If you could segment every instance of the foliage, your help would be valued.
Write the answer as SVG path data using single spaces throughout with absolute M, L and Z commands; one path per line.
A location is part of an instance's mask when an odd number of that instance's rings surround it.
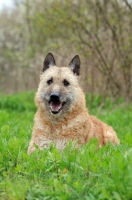
M 105 95 L 111 95 L 116 98 L 122 95 L 127 99 L 131 99 L 132 89 L 131 75 L 132 65 L 132 55 L 131 51 L 132 45 L 131 40 L 132 42 L 131 32 L 132 24 L 131 26 L 132 15 L 130 14 L 132 10 L 132 5 L 126 0 L 117 1 L 113 0 L 109 1 L 97 1 L 93 0 L 85 1 L 77 0 L 79 1 L 70 1 L 68 0 L 64 1 L 54 0 L 44 12 L 39 11 L 35 11 L 35 15 L 32 16 L 32 21 L 33 25 L 37 30 L 38 26 L 44 34 L 46 32 L 44 27 L 47 27 L 48 36 L 53 39 L 52 43 L 54 43 L 54 38 L 58 48 L 60 47 L 60 43 L 56 41 L 63 40 L 62 47 L 69 46 L 71 51 L 72 45 L 82 56 L 86 63 L 84 65 L 85 68 L 83 72 L 84 84 L 87 84 L 87 79 L 89 86 L 91 80 L 92 94 L 96 91 L 93 85 L 99 86 L 97 77 L 93 71 L 90 78 L 86 68 L 90 66 L 89 62 L 91 63 L 92 67 L 98 70 L 102 75 L 103 81 L 101 85 L 101 90 L 103 88 Z M 40 35 L 36 38 L 41 38 Z M 39 31 L 38 34 L 42 34 Z M 38 43 L 40 43 L 38 39 Z
M 96 147 L 97 141 L 91 139 L 90 143 L 75 150 L 74 148 L 75 144 L 70 142 L 65 150 L 60 153 L 55 147 L 51 145 L 50 148 L 42 151 L 38 150 L 29 156 L 27 154 L 28 141 L 30 140 L 33 123 L 33 116 L 35 112 L 35 109 L 33 101 L 33 93 L 20 94 L 0 97 L 0 104 L 1 108 L 0 113 L 0 191 L 0 199 L 20 199 L 24 200 L 39 199 L 88 199 L 93 200 L 97 199 L 101 200 L 106 199 L 116 200 L 123 199 L 131 199 L 132 195 L 132 169 L 131 171 L 132 165 L 132 122 L 132 105 L 124 105 L 118 101 L 113 110 L 112 104 L 108 100 L 104 107 L 100 107 L 100 98 L 94 97 L 94 103 L 91 108 L 89 101 L 88 102 L 89 96 L 87 96 L 87 103 L 90 113 L 94 114 L 104 121 L 113 126 L 117 132 L 122 144 L 118 146 L 113 146 L 109 144 L 102 148 L 97 149 Z M 17 107 L 12 107 L 13 103 Z
M 21 95 L 17 94 L 11 95 L 2 95 L 1 93 L 0 98 L 0 109 L 7 109 L 11 111 L 16 111 L 16 110 L 20 112 L 25 111 L 29 111 L 27 110 L 34 111 L 36 110 L 34 103 L 33 105 L 33 99 L 35 95 L 34 92 L 29 92 L 27 93 L 21 93 Z
M 58 65 L 68 65 L 73 55 L 79 54 L 82 61 L 82 83 L 83 87 L 87 93 L 105 95 L 117 99 L 122 96 L 126 101 L 131 101 L 132 97 L 132 81 L 131 77 L 132 71 L 132 22 L 132 3 L 128 0 L 113 0 L 109 1 L 101 0 L 94 0 L 84 1 L 80 0 L 76 1 L 66 0 L 65 1 L 55 0 L 50 1 L 44 0 L 20 0 L 16 2 L 14 9 L 9 12 L 4 11 L 0 13 L 1 32 L 0 45 L 1 47 L 0 52 L 1 56 L 0 61 L 1 69 L 0 67 L 1 74 L 0 83 L 2 92 L 20 91 L 35 89 L 38 82 L 38 77 L 40 66 L 41 66 L 45 55 L 49 52 L 53 52 L 56 56 Z

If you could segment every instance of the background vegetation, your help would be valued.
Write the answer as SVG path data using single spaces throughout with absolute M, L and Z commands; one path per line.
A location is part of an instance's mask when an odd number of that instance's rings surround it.
M 43 60 L 45 56 L 49 51 L 54 53 L 58 65 L 68 65 L 74 55 L 79 54 L 82 61 L 82 85 L 86 93 L 95 94 L 102 94 L 104 97 L 109 96 L 116 99 L 122 96 L 125 100 L 130 101 L 132 98 L 132 46 L 132 5 L 130 0 L 112 0 L 108 1 L 102 0 L 67 0 L 63 1 L 57 0 L 50 1 L 46 0 L 16 0 L 13 9 L 1 11 L 0 16 L 0 56 L 0 79 L 1 91 L 8 93 L 36 89 L 39 78 L 39 72 L 42 66 Z
M 0 199 L 3 200 L 7 199 L 12 200 L 18 199 L 20 200 L 55 199 L 68 199 L 109 200 L 131 200 L 132 194 L 132 146 L 132 138 L 131 134 L 132 126 L 132 105 L 124 105 L 121 101 L 116 103 L 113 108 L 113 104 L 108 98 L 102 107 L 101 102 L 101 97 L 95 97 L 91 107 L 90 104 L 89 97 L 87 94 L 87 105 L 89 105 L 89 112 L 97 116 L 104 121 L 113 126 L 117 132 L 121 142 L 120 146 L 113 146 L 109 144 L 102 148 L 96 150 L 97 141 L 92 141 L 88 144 L 74 151 L 74 143 L 69 143 L 68 147 L 60 154 L 52 145 L 49 150 L 37 151 L 29 156 L 27 154 L 27 148 L 31 136 L 33 121 L 33 116 L 36 109 L 33 102 L 34 93 L 22 93 L 22 94 L 3 96 L 0 97 L 0 172 Z

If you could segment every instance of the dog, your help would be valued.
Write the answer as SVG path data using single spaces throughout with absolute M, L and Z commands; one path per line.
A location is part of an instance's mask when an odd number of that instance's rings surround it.
M 65 148 L 69 140 L 73 141 L 77 140 L 77 147 L 84 144 L 88 143 L 91 138 L 95 138 L 99 140 L 99 146 L 102 146 L 109 142 L 113 144 L 119 144 L 118 138 L 113 128 L 93 116 L 89 115 L 88 111 L 86 107 L 85 96 L 82 90 L 79 85 L 80 69 L 80 65 L 81 65 L 79 56 L 77 54 L 70 62 L 69 66 L 65 67 L 58 67 L 52 54 L 48 53 L 44 61 L 42 71 L 40 77 L 40 81 L 37 92 L 35 96 L 35 102 L 37 107 L 37 111 L 34 118 L 34 124 L 31 141 L 30 141 L 28 149 L 28 154 L 30 154 L 36 149 L 36 145 L 41 150 L 49 147 L 51 143 L 55 144 L 57 148 L 61 151 Z

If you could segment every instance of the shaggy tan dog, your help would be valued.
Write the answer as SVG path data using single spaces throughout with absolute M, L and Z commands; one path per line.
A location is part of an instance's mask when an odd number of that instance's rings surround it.
M 44 64 L 40 78 L 40 83 L 35 98 L 35 102 L 38 108 L 37 112 L 34 119 L 34 126 L 31 140 L 28 149 L 28 155 L 35 150 L 35 144 L 41 149 L 49 147 L 50 143 L 55 143 L 57 148 L 61 150 L 65 148 L 69 140 L 73 141 L 77 140 L 78 144 L 77 146 L 88 143 L 91 138 L 99 138 L 99 145 L 104 145 L 108 142 L 111 142 L 113 144 L 119 144 L 119 141 L 114 131 L 111 127 L 99 120 L 95 117 L 89 115 L 86 106 L 85 100 L 85 96 L 83 92 L 78 83 L 78 79 L 80 72 L 80 61 L 79 56 L 75 56 L 70 63 L 68 67 L 57 67 L 53 56 L 50 52 L 44 60 Z

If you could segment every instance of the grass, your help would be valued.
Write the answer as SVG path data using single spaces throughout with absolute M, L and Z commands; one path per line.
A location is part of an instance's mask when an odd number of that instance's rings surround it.
M 2 95 L 0 97 L 0 173 L 0 200 L 10 199 L 13 200 L 17 199 L 22 200 L 52 200 L 50 199 L 57 200 L 61 199 L 68 200 L 81 199 L 88 200 L 127 200 L 132 200 L 132 105 L 125 105 L 122 101 L 118 102 L 115 105 L 108 99 L 101 108 L 101 97 L 95 97 L 91 104 L 88 95 L 86 98 L 90 113 L 95 115 L 102 120 L 113 126 L 116 131 L 121 142 L 120 146 L 113 146 L 109 144 L 104 147 L 97 150 L 96 147 L 97 141 L 91 139 L 90 143 L 78 149 L 74 150 L 75 143 L 70 142 L 65 150 L 60 154 L 57 149 L 52 146 L 47 150 L 40 151 L 38 150 L 29 156 L 27 154 L 27 148 L 31 135 L 33 123 L 33 117 L 36 109 L 33 102 L 34 93 L 22 93 L 24 94 L 10 95 L 6 96 Z

